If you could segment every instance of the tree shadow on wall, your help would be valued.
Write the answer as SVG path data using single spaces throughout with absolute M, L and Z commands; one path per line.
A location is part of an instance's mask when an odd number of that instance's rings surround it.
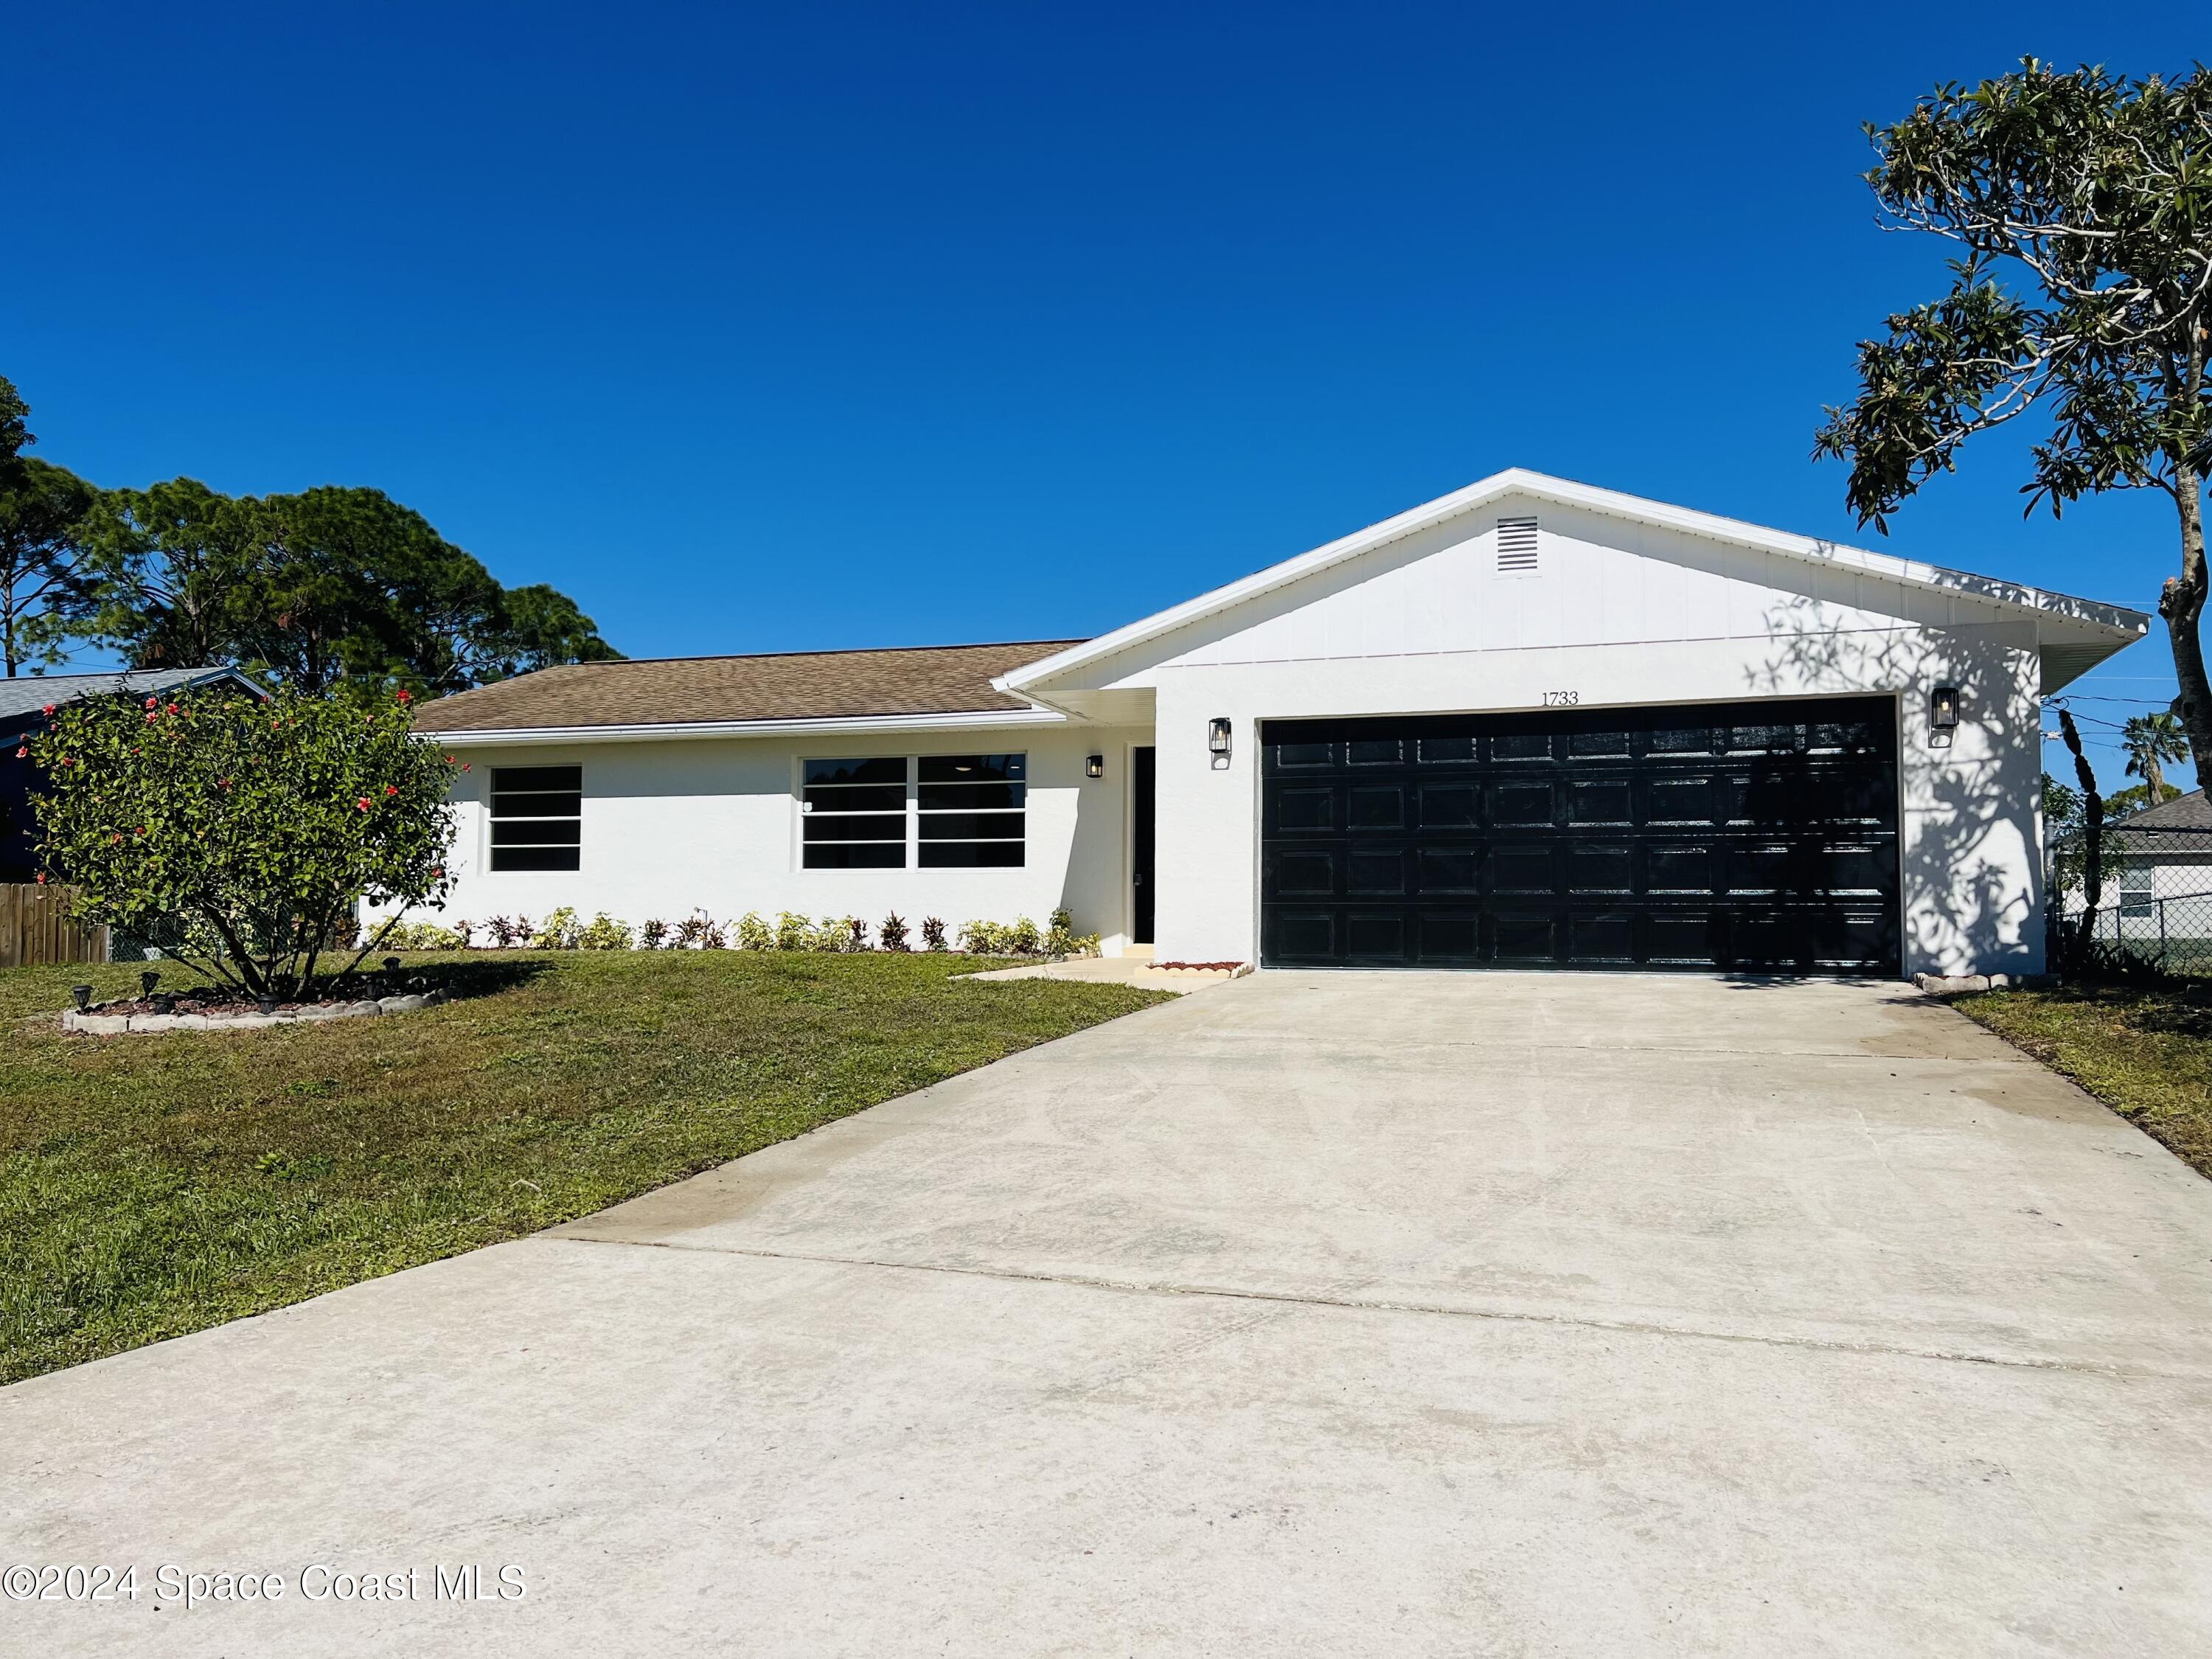
M 2038 789 L 2039 750 L 2023 758 L 2007 753 L 2022 732 L 2040 732 L 2040 705 L 2032 631 L 2024 624 L 1898 623 L 1894 628 L 1842 628 L 1835 609 L 1808 595 L 1768 609 L 1766 660 L 1746 670 L 1747 689 L 1755 695 L 1789 696 L 1895 694 L 1899 702 L 1898 799 L 1904 965 L 2021 972 L 2041 963 L 2043 925 Z M 1926 716 L 1928 694 L 1939 684 L 1958 689 L 1960 719 L 1946 747 L 1934 747 Z

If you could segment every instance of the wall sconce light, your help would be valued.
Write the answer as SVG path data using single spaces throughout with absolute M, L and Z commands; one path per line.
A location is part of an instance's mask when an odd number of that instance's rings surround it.
M 1960 700 L 1959 690 L 1952 686 L 1938 686 L 1931 691 L 1929 706 L 1929 723 L 1933 746 L 1948 746 L 1951 741 L 1951 733 L 1959 723 Z
M 1227 717 L 1214 717 L 1210 720 L 1208 745 L 1213 769 L 1224 769 L 1229 766 L 1231 750 L 1231 720 Z
M 1091 754 L 1087 757 L 1085 766 L 1085 773 L 1088 777 L 1093 779 L 1102 778 L 1104 771 L 1104 757 L 1101 754 Z

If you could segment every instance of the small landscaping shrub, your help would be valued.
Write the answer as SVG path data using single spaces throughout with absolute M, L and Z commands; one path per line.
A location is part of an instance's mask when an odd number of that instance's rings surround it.
M 580 924 L 579 916 L 572 907 L 562 906 L 549 914 L 538 929 L 526 940 L 530 948 L 540 950 L 558 950 L 574 949 Z
M 535 931 L 526 916 L 518 915 L 514 917 L 494 916 L 485 925 L 492 946 L 502 949 L 510 948 L 529 942 Z
M 906 922 L 895 911 L 885 917 L 878 930 L 880 948 L 887 951 L 905 952 L 909 949 L 908 943 L 908 931 Z
M 813 928 L 807 917 L 786 910 L 780 914 L 773 932 L 774 949 L 797 951 L 811 948 Z
M 945 925 L 941 919 L 932 916 L 925 918 L 921 925 L 921 938 L 924 949 L 932 951 L 945 951 L 947 948 Z
M 750 951 L 768 951 L 775 947 L 775 937 L 773 930 L 757 912 L 748 912 L 737 924 L 735 942 L 738 949 Z
M 383 948 L 396 951 L 458 951 L 468 948 L 470 924 L 465 921 L 450 929 L 428 921 L 410 923 L 402 921 L 386 929 L 383 936 Z
M 591 923 L 577 932 L 574 937 L 574 948 L 595 951 L 626 951 L 633 947 L 633 932 L 628 924 L 611 918 L 604 911 L 596 915 Z
M 1047 954 L 1056 957 L 1097 955 L 1102 945 L 1099 933 L 1079 934 L 1074 933 L 1072 915 L 1066 908 L 1053 911 L 1043 946 Z
M 1039 954 L 1042 946 L 1040 933 L 1034 921 L 1024 916 L 1018 918 L 1012 926 L 1006 930 L 1003 936 L 1006 948 L 1013 954 L 1024 956 Z
M 665 922 L 658 919 L 650 919 L 642 924 L 639 933 L 638 947 L 643 950 L 653 951 L 661 949 L 669 930 Z

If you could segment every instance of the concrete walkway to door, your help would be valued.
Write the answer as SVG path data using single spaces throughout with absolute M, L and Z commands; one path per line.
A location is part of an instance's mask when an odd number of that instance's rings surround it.
M 2174 1654 L 2212 1650 L 2212 1186 L 2055 1076 L 1902 986 L 1632 977 L 1268 973 L 1221 986 L 1016 1057 L 550 1234 L 395 1275 L 286 1310 L 0 1391 L 0 1556 L 16 1561 L 422 1574 L 420 1600 L 218 1606 L 0 1604 L 0 1628 L 27 1651 L 777 1654 Z M 462 1604 L 431 1595 L 434 1566 L 518 1567 L 526 1595 Z

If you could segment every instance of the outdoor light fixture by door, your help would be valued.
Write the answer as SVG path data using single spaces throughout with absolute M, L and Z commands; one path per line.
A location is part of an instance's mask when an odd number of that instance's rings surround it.
M 1960 721 L 1960 692 L 1956 687 L 1939 685 L 1931 691 L 1929 707 L 1929 720 L 1931 745 L 1948 746 L 1952 741 L 1951 734 Z
M 1104 757 L 1100 754 L 1092 754 L 1087 757 L 1085 767 L 1086 776 L 1096 779 L 1103 777 L 1104 769 Z
M 1227 717 L 1215 717 L 1210 720 L 1208 747 L 1212 757 L 1212 765 L 1214 769 L 1225 769 L 1230 764 L 1231 744 L 1231 720 Z

